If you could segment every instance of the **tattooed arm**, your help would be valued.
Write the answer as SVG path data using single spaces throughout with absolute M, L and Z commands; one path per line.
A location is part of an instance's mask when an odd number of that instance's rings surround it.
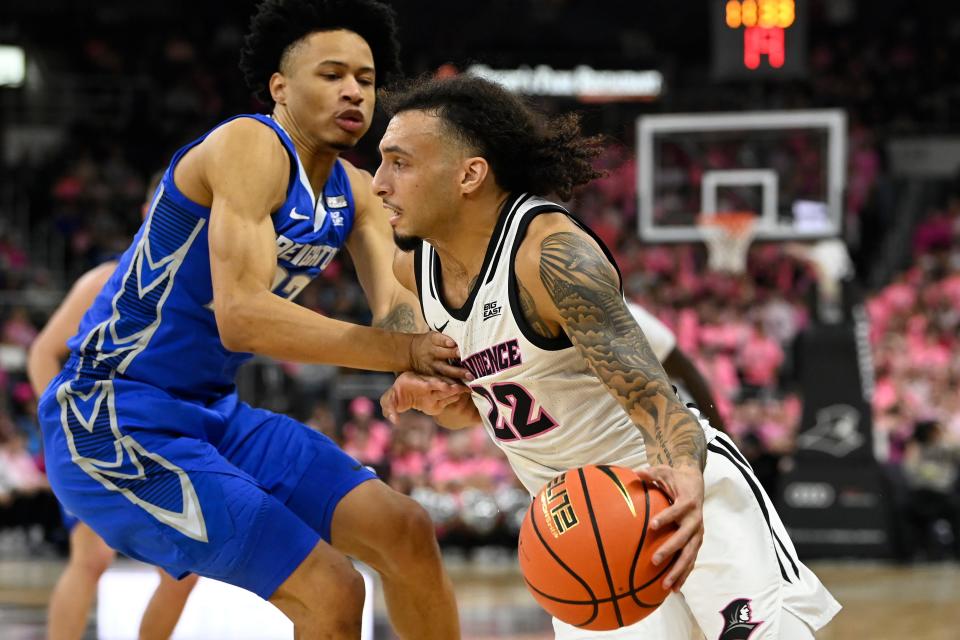
M 700 424 L 677 397 L 664 371 L 624 301 L 617 272 L 594 240 L 564 214 L 539 215 L 531 224 L 518 252 L 515 270 L 520 290 L 527 292 L 522 305 L 528 319 L 535 318 L 541 330 L 554 334 L 561 330 L 568 336 L 599 380 L 623 407 L 643 436 L 648 460 L 653 467 L 639 473 L 661 483 L 674 499 L 674 504 L 656 517 L 651 526 L 656 529 L 671 521 L 677 523 L 678 529 L 652 559 L 656 565 L 680 552 L 663 582 L 665 588 L 679 589 L 691 570 L 702 539 L 703 470 L 706 457 L 706 443 Z
M 700 424 L 677 397 L 667 376 L 625 303 L 619 287 L 619 277 L 613 266 L 592 239 L 564 217 L 541 216 L 533 222 L 518 256 L 517 275 L 530 300 L 523 306 L 536 305 L 538 322 L 545 327 L 550 320 L 564 331 L 583 356 L 592 370 L 629 415 L 643 435 L 650 463 L 674 466 L 695 465 L 702 470 L 705 463 L 706 444 Z M 539 244 L 538 251 L 528 245 Z

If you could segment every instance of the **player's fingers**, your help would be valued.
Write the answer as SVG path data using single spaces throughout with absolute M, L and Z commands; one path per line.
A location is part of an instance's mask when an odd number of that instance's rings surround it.
M 693 536 L 695 532 L 692 527 L 681 525 L 657 550 L 652 559 L 653 565 L 659 565 L 661 564 L 685 546 Z
M 454 359 L 459 359 L 460 356 L 458 347 L 455 341 L 448 336 L 437 332 L 430 332 L 430 341 L 434 348 L 435 353 L 441 353 L 443 358 Z
M 380 402 L 383 415 L 393 424 L 397 424 L 398 413 L 396 409 L 396 393 L 393 387 L 391 387 L 381 395 Z
M 436 400 L 451 398 L 457 398 L 470 389 L 462 385 L 444 385 L 444 386 L 430 390 L 428 394 L 431 399 Z
M 456 382 L 444 376 L 423 376 L 417 387 L 422 389 L 426 392 L 435 393 L 454 393 L 458 386 Z
M 664 492 L 672 502 L 676 497 L 677 493 L 675 484 L 675 480 L 672 469 L 666 466 L 657 466 L 655 467 L 650 467 L 636 471 L 638 477 L 653 484 Z
M 437 346 L 456 348 L 456 343 L 451 337 L 439 332 L 433 331 L 428 331 L 432 343 Z
M 692 499 L 681 497 L 668 507 L 654 517 L 651 523 L 651 528 L 656 530 L 672 522 L 679 522 L 693 509 L 695 505 Z
M 642 479 L 650 482 L 654 482 L 658 481 L 664 477 L 665 472 L 663 468 L 659 466 L 655 467 L 648 467 L 641 469 L 635 471 L 636 475 Z
M 678 528 L 663 544 L 654 555 L 653 560 L 654 564 L 658 564 L 686 545 L 688 541 L 702 535 L 703 529 L 702 513 L 698 510 L 691 510 L 678 524 Z
M 675 563 L 665 577 L 663 583 L 664 589 L 668 589 L 679 590 L 684 583 L 694 567 L 698 549 L 699 547 L 698 540 L 694 539 L 683 548 Z
M 459 394 L 438 400 L 438 404 L 440 409 L 444 409 L 449 406 L 459 401 Z
M 400 414 L 415 408 L 415 397 L 413 394 L 397 392 L 394 395 L 394 410 L 396 414 Z
M 687 569 L 678 579 L 673 585 L 675 590 L 679 590 L 683 585 L 695 567 L 698 554 L 703 542 L 703 535 L 702 531 L 695 535 L 688 547 L 692 556 Z
M 473 380 L 473 376 L 466 369 L 454 366 L 442 361 L 435 361 L 433 365 L 434 371 L 439 374 L 462 380 L 471 381 Z

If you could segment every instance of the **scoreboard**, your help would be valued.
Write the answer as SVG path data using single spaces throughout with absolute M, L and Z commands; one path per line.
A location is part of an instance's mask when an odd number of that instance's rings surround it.
M 803 75 L 806 70 L 806 19 L 809 0 L 711 0 L 711 14 L 713 45 L 713 71 L 716 79 L 791 78 Z

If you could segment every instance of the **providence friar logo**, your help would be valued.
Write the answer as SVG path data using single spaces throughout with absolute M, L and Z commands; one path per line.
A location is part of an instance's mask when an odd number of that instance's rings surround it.
M 751 599 L 742 598 L 733 600 L 720 612 L 724 618 L 724 627 L 718 640 L 748 640 L 756 628 L 761 625 L 764 621 L 752 621 Z

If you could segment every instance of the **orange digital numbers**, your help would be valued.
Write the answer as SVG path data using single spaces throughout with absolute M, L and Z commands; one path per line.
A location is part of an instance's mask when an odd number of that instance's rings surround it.
M 775 28 L 786 29 L 795 22 L 795 0 L 729 0 L 726 4 L 726 10 L 725 17 L 727 26 L 732 29 L 759 27 L 766 29 Z

